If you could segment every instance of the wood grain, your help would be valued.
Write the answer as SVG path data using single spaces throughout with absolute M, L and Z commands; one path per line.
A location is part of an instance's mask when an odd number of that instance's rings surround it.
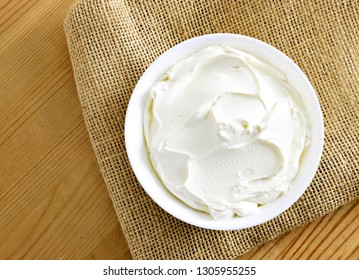
M 300 227 L 294 231 L 277 238 L 261 246 L 242 256 L 237 259 L 282 259 L 286 260 L 290 259 L 301 260 L 323 260 L 332 259 L 336 260 L 347 259 L 359 259 L 359 201 L 355 200 L 330 214 L 319 219 L 308 225 Z
M 40 1 L 0 0 L 0 259 L 131 259 L 131 255 L 116 216 L 94 156 L 84 123 L 74 81 L 63 28 L 63 19 L 73 0 Z M 359 259 L 359 201 L 354 201 L 331 214 L 272 241 L 239 258 L 241 259 Z

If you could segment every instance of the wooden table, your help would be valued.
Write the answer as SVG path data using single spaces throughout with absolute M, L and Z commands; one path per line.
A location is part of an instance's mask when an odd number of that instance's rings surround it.
M 117 219 L 94 156 L 83 120 L 74 80 L 63 28 L 63 19 L 73 0 L 49 1 L 0 0 L 0 259 L 131 259 L 131 255 Z M 331 214 L 272 241 L 240 258 L 242 259 L 359 259 L 359 202 L 354 201 Z

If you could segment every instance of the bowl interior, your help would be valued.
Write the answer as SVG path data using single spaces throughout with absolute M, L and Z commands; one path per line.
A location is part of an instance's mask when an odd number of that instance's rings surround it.
M 149 67 L 138 82 L 131 97 L 126 114 L 125 127 L 125 141 L 128 157 L 132 168 L 138 180 L 149 196 L 163 209 L 180 220 L 199 227 L 218 230 L 232 230 L 245 228 L 257 225 L 272 219 L 290 207 L 303 193 L 309 185 L 315 174 L 321 157 L 324 139 L 324 129 L 321 109 L 315 91 L 306 76 L 294 62 L 277 49 L 259 40 L 246 36 L 234 34 L 212 34 L 198 37 L 185 41 L 175 46 L 164 53 L 154 62 Z M 254 215 L 243 217 L 235 217 L 229 220 L 215 220 L 207 214 L 191 208 L 176 198 L 164 187 L 153 168 L 146 147 L 143 130 L 143 115 L 146 98 L 151 87 L 163 73 L 175 63 L 209 45 L 224 45 L 240 49 L 254 55 L 268 63 L 273 65 L 285 74 L 289 82 L 301 96 L 311 121 L 311 143 L 303 155 L 298 174 L 295 178 L 289 191 L 272 202 L 260 207 L 260 211 Z

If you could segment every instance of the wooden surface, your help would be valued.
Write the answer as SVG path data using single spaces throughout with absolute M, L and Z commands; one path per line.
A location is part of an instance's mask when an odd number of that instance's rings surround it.
M 48 1 L 0 0 L 0 259 L 132 259 L 94 157 L 82 116 L 77 95 L 63 28 L 63 21 L 66 11 L 74 0 Z M 272 241 L 241 257 L 241 259 L 359 259 L 359 201 L 354 201 L 331 214 Z

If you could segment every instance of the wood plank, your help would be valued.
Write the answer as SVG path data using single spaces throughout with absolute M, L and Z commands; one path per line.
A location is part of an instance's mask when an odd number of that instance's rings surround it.
M 242 260 L 247 259 L 294 259 L 298 260 L 313 259 L 359 259 L 359 201 L 356 200 L 341 207 L 332 213 L 316 220 L 312 223 L 301 227 L 292 232 L 288 233 L 273 240 L 261 246 L 242 256 L 238 259 Z
M 131 259 L 130 251 L 123 235 L 105 185 L 96 162 L 84 123 L 75 85 L 63 28 L 63 19 L 73 0 L 52 1 L 40 0 L 23 1 L 19 0 L 0 0 L 0 215 L 0 259 Z M 354 201 L 331 214 L 272 241 L 239 258 L 240 259 L 359 259 L 358 201 Z

